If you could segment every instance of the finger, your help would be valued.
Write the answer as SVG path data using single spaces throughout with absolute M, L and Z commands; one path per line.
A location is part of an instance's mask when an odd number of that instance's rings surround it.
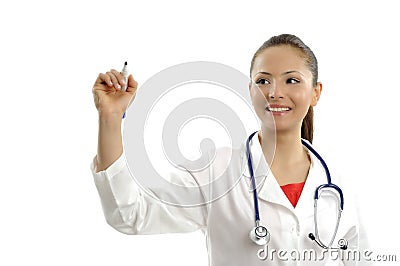
M 118 70 L 112 69 L 111 71 L 116 77 L 120 85 L 122 86 L 127 85 L 124 83 L 126 83 L 124 75 L 120 72 L 116 71 Z
M 134 79 L 132 75 L 129 75 L 128 80 L 128 86 L 126 90 L 128 92 L 132 92 L 136 91 L 138 86 L 138 82 L 135 80 Z
M 103 73 L 100 73 L 97 78 L 94 85 L 95 86 L 99 84 L 105 84 L 109 86 L 110 88 L 113 85 L 110 77 L 107 75 Z
M 121 89 L 121 85 L 120 85 L 116 76 L 116 75 L 112 72 L 116 70 L 110 70 L 110 71 L 106 73 L 110 78 L 113 85 L 116 89 Z

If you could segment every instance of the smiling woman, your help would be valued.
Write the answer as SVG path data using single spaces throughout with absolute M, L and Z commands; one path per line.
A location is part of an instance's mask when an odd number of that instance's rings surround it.
M 122 143 L 121 118 L 132 100 L 140 101 L 140 97 L 135 98 L 138 85 L 133 76 L 129 76 L 127 91 L 121 91 L 121 85 L 126 85 L 123 76 L 115 70 L 99 74 L 93 88 L 95 102 L 99 115 L 99 130 L 98 151 L 92 165 L 93 176 L 100 196 L 107 222 L 118 231 L 128 234 L 151 234 L 202 231 L 207 239 L 210 265 L 266 265 L 257 255 L 261 244 L 266 248 L 285 251 L 296 250 L 300 252 L 312 250 L 324 261 L 306 261 L 307 265 L 353 265 L 357 262 L 323 256 L 325 249 L 357 249 L 359 245 L 359 226 L 354 205 L 349 196 L 343 209 L 343 195 L 350 195 L 348 188 L 343 185 L 335 170 L 329 172 L 324 161 L 311 145 L 313 137 L 313 107 L 318 103 L 323 86 L 318 80 L 318 64 L 313 52 L 297 36 L 284 34 L 271 38 L 258 49 L 251 62 L 249 91 L 254 109 L 261 123 L 261 129 L 255 132 L 237 149 L 222 148 L 209 155 L 207 167 L 195 171 L 183 162 L 181 169 L 165 175 L 182 184 L 183 192 L 178 195 L 157 184 L 146 191 L 137 184 L 131 176 Z M 296 261 L 289 261 L 274 257 L 270 265 L 298 265 Z M 184 204 L 186 199 L 197 197 L 204 199 L 203 204 L 188 206 Z M 220 178 L 224 183 L 212 182 L 210 191 L 199 185 Z M 168 194 L 174 201 L 182 204 L 168 204 L 160 199 Z M 222 191 L 220 198 L 209 200 L 209 195 Z M 264 226 L 260 226 L 260 217 L 264 217 Z M 320 202 L 316 208 L 315 199 Z
M 270 62 L 270 67 L 275 66 L 277 71 L 280 66 L 282 72 L 280 73 L 281 83 L 288 84 L 299 84 L 309 86 L 313 85 L 317 98 L 314 100 L 318 101 L 322 88 L 322 84 L 318 80 L 318 62 L 312 50 L 294 35 L 284 34 L 283 35 L 272 37 L 259 48 L 254 55 L 251 62 L 250 75 L 260 89 L 264 91 L 272 87 L 270 93 L 274 94 L 277 88 L 275 82 L 277 82 L 273 77 L 271 73 L 263 71 L 259 71 L 254 74 L 254 68 L 262 68 L 265 62 Z M 307 113 L 302 121 L 301 136 L 311 142 L 313 139 L 313 108 L 316 104 L 316 102 L 308 107 Z M 298 70 L 284 69 L 285 66 L 290 66 Z M 267 48 L 277 49 L 276 53 L 267 50 Z M 265 61 L 269 56 L 272 61 Z M 264 79 L 262 75 L 267 75 Z M 306 84 L 311 82 L 313 84 Z
M 272 38 L 263 44 L 254 55 L 251 65 L 251 77 L 253 84 L 250 88 L 250 92 L 256 113 L 262 122 L 262 126 L 259 136 L 267 162 L 271 162 L 273 174 L 280 185 L 305 182 L 308 172 L 310 162 L 307 153 L 299 142 L 301 137 L 312 143 L 313 135 L 313 108 L 317 103 L 320 97 L 323 85 L 317 81 L 318 76 L 317 61 L 312 51 L 296 36 L 285 34 Z M 271 139 L 276 129 L 278 149 L 274 149 L 270 144 L 274 143 Z M 278 146 L 292 147 L 284 149 L 291 152 L 282 153 Z M 295 156 L 295 146 L 298 150 Z

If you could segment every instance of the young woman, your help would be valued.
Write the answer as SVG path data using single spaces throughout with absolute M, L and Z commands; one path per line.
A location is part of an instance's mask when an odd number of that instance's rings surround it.
M 343 202 L 342 198 L 350 199 L 351 196 L 333 171 L 327 172 L 324 161 L 311 145 L 313 134 L 313 108 L 321 97 L 322 85 L 318 80 L 317 60 L 310 48 L 294 35 L 284 34 L 270 38 L 257 50 L 251 62 L 250 74 L 252 82 L 249 86 L 249 91 L 255 111 L 261 122 L 261 129 L 250 136 L 241 149 L 234 150 L 228 155 L 226 149 L 219 149 L 214 161 L 205 172 L 180 174 L 181 182 L 193 184 L 193 179 L 211 179 L 210 173 L 216 174 L 223 165 L 230 168 L 223 173 L 227 187 L 233 187 L 226 194 L 214 201 L 197 207 L 185 208 L 164 204 L 148 193 L 144 193 L 130 176 L 124 156 L 121 133 L 121 117 L 136 94 L 137 82 L 129 75 L 127 91 L 119 89 L 124 85 L 122 75 L 114 70 L 99 75 L 93 87 L 94 100 L 99 114 L 99 130 L 97 155 L 92 164 L 92 170 L 108 223 L 116 229 L 127 234 L 150 234 L 174 232 L 190 232 L 200 229 L 206 234 L 210 265 L 354 265 L 357 261 L 345 255 L 346 251 L 358 249 L 358 228 L 356 212 L 350 200 Z M 314 208 L 315 198 L 318 198 L 318 206 Z M 227 188 L 212 187 L 216 190 L 223 190 Z M 155 190 L 151 193 L 169 193 Z M 227 156 L 231 162 L 226 162 Z

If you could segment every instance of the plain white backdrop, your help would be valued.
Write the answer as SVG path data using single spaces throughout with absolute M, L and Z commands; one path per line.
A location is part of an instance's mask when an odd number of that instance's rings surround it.
M 373 251 L 382 254 L 396 254 L 399 261 L 398 244 L 398 203 L 399 173 L 398 152 L 400 148 L 398 119 L 399 75 L 398 65 L 400 61 L 398 27 L 400 21 L 396 1 L 248 1 L 21 1 L 0 3 L 0 27 L 1 31 L 0 56 L 1 89 L 0 104 L 1 127 L 0 134 L 0 213 L 0 265 L 188 265 L 207 265 L 206 241 L 200 233 L 147 236 L 128 236 L 118 233 L 106 224 L 89 167 L 96 152 L 97 136 L 97 115 L 92 98 L 91 88 L 99 72 L 121 68 L 124 61 L 128 60 L 131 71 L 140 85 L 156 73 L 172 65 L 195 60 L 214 61 L 228 65 L 247 74 L 253 53 L 270 36 L 282 33 L 296 34 L 311 47 L 319 60 L 320 80 L 324 84 L 322 97 L 316 109 L 315 142 L 328 162 L 333 162 L 354 186 L 362 220 L 365 224 Z

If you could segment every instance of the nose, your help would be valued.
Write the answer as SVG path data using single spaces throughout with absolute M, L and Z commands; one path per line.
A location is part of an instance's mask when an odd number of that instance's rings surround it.
M 268 95 L 269 99 L 279 99 L 283 98 L 283 96 L 281 88 L 275 84 L 272 86 L 271 86 L 268 92 Z

